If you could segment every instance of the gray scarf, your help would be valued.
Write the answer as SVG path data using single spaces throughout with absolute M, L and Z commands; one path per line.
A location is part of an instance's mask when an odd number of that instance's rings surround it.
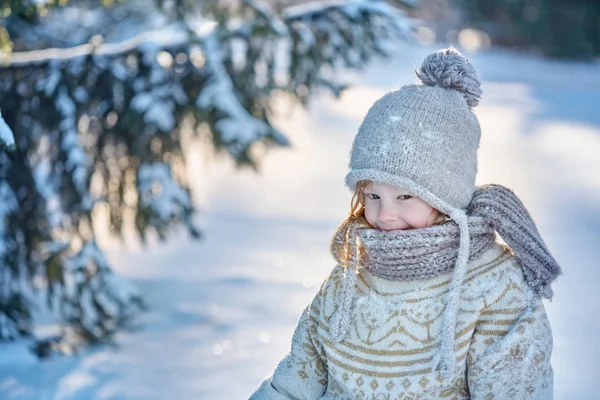
M 435 277 L 455 270 L 463 272 L 458 277 L 457 287 L 462 283 L 466 262 L 476 259 L 493 245 L 496 231 L 512 249 L 523 270 L 526 281 L 536 294 L 551 299 L 553 294 L 550 286 L 554 279 L 562 273 L 560 267 L 549 252 L 528 212 L 517 196 L 511 190 L 499 185 L 488 185 L 477 188 L 466 211 L 466 219 L 468 223 L 468 259 L 459 257 L 460 229 L 458 224 L 453 221 L 422 229 L 386 231 L 371 229 L 358 229 L 358 235 L 349 235 L 358 239 L 360 243 L 351 243 L 350 264 L 345 266 L 340 303 L 330 322 L 330 332 L 334 341 L 342 341 L 349 331 L 357 295 L 355 287 L 359 256 L 359 246 L 363 247 L 366 253 L 365 268 L 376 276 L 395 281 L 407 281 Z M 441 368 L 447 378 L 452 371 L 457 293 L 454 286 L 450 292 L 442 337 Z
M 366 252 L 367 258 L 364 268 L 377 277 L 395 281 L 409 281 L 436 277 L 452 271 L 458 258 L 459 240 L 459 228 L 455 223 L 449 221 L 442 224 L 423 229 L 384 231 L 373 229 L 358 229 L 359 240 Z M 469 261 L 476 259 L 493 245 L 495 241 L 494 229 L 480 217 L 473 216 L 468 219 L 469 224 L 470 244 Z

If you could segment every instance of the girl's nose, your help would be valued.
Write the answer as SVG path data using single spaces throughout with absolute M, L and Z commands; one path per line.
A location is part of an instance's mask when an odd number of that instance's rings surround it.
M 382 205 L 379 210 L 378 219 L 382 222 L 391 222 L 396 220 L 397 218 L 397 214 L 392 208 L 388 206 Z

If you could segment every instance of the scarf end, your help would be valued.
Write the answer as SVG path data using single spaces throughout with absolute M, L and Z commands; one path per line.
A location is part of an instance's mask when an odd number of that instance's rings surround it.
M 537 291 L 540 296 L 549 300 L 550 301 L 552 301 L 554 293 L 550 285 L 545 285 L 547 286 L 540 286 Z

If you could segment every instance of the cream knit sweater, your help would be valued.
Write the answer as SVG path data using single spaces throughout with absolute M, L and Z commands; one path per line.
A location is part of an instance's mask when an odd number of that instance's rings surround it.
M 521 268 L 508 248 L 497 244 L 475 261 L 469 263 L 458 305 L 455 348 L 456 372 L 452 381 L 444 382 L 438 372 L 432 372 L 435 357 L 439 353 L 442 318 L 452 273 L 435 278 L 408 282 L 394 282 L 376 277 L 360 269 L 357 286 L 359 296 L 350 333 L 342 343 L 335 343 L 330 339 L 328 322 L 335 308 L 343 272 L 340 267 L 335 267 L 308 308 L 301 315 L 293 337 L 291 351 L 281 361 L 272 376 L 266 379 L 250 399 L 423 399 L 553 399 L 553 374 L 550 362 L 552 347 L 551 329 L 541 298 L 535 295 L 525 282 Z

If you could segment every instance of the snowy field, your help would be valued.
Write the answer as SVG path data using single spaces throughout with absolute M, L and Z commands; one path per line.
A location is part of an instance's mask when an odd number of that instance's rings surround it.
M 192 163 L 204 240 L 196 243 L 179 234 L 165 244 L 123 248 L 107 241 L 104 245 L 116 270 L 136 283 L 152 308 L 142 318 L 143 330 L 118 337 L 119 348 L 100 348 L 75 357 L 55 357 L 41 363 L 27 351 L 28 341 L 0 345 L 0 399 L 247 399 L 264 376 L 269 375 L 288 348 L 297 318 L 334 265 L 328 251 L 332 231 L 348 213 L 350 196 L 343 184 L 351 141 L 360 121 L 373 101 L 390 89 L 416 79 L 412 70 L 432 48 L 407 48 L 397 58 L 371 66 L 364 74 L 349 76 L 354 85 L 338 102 L 325 95 L 316 98 L 308 112 L 282 103 L 276 125 L 291 137 L 294 147 L 267 153 L 259 175 L 249 171 L 236 172 L 228 161 L 198 152 Z M 556 281 L 554 301 L 546 304 L 554 332 L 555 399 L 598 399 L 600 384 L 597 361 L 600 356 L 600 151 L 600 66 L 561 62 L 550 62 L 496 50 L 469 56 L 484 80 L 483 102 L 476 110 L 483 128 L 478 183 L 501 183 L 513 189 L 525 202 L 565 273 Z

